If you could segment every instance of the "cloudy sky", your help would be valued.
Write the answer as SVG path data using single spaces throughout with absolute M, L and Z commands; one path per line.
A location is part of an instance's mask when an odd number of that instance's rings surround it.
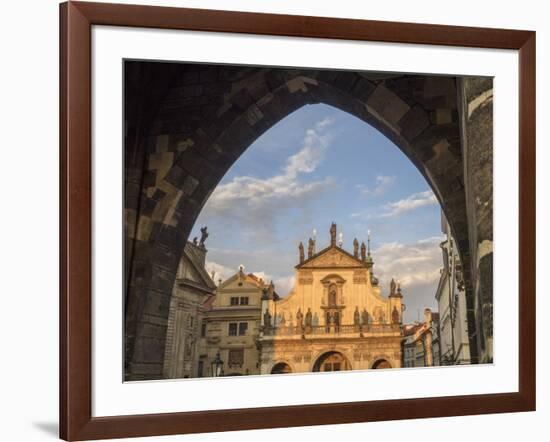
M 442 264 L 439 243 L 443 238 L 440 229 L 440 209 L 436 199 L 425 180 L 400 150 L 375 129 L 348 114 L 326 105 L 318 104 L 303 107 L 284 119 L 255 141 L 227 173 L 206 204 L 198 219 L 191 237 L 198 235 L 200 226 L 207 225 L 210 235 L 207 241 L 207 269 L 216 272 L 215 280 L 228 278 L 243 264 L 245 270 L 274 281 L 278 293 L 284 297 L 292 287 L 294 268 L 298 260 L 298 243 L 307 241 L 313 230 L 317 229 L 317 251 L 328 245 L 330 224 L 333 220 L 343 234 L 344 249 L 351 250 L 353 238 L 366 241 L 367 230 L 371 230 L 375 275 L 380 279 L 384 294 L 389 290 L 389 280 L 393 277 L 401 282 L 406 306 L 405 321 L 415 321 L 425 307 L 435 308 L 434 296 Z

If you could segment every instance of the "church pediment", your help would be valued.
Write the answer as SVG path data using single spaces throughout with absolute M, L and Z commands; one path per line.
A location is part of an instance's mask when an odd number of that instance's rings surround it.
M 308 259 L 296 267 L 299 268 L 306 269 L 311 268 L 362 268 L 366 266 L 366 264 L 348 253 L 342 249 L 334 246 L 331 246 Z

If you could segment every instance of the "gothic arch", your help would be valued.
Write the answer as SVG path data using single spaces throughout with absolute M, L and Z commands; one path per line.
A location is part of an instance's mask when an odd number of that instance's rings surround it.
M 434 191 L 452 227 L 461 255 L 467 289 L 471 287 L 466 210 L 458 117 L 456 79 L 449 76 L 417 76 L 310 70 L 188 65 L 170 66 L 170 82 L 156 86 L 159 91 L 153 98 L 149 95 L 144 100 L 148 111 L 127 122 L 126 151 L 126 253 L 131 263 L 126 269 L 126 369 L 128 380 L 161 377 L 168 312 L 172 287 L 181 253 L 191 229 L 208 197 L 225 173 L 255 139 L 287 115 L 306 104 L 325 103 L 347 112 L 373 126 L 393 141 L 420 171 Z M 153 63 L 149 69 L 162 69 Z

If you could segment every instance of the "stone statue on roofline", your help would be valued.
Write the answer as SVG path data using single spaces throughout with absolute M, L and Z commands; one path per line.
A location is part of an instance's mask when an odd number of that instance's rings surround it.
M 331 242 L 331 246 L 335 246 L 336 245 L 337 227 L 335 223 L 333 222 L 331 225 L 330 230 Z
M 311 238 L 309 238 L 308 243 L 308 259 L 312 257 L 314 253 L 314 247 L 315 243 L 313 239 Z
M 207 226 L 205 226 L 200 229 L 201 233 L 201 237 L 200 239 L 199 246 L 204 247 L 204 244 L 209 234 L 207 231 Z
M 300 242 L 298 247 L 299 249 L 299 260 L 300 264 L 304 262 L 304 247 L 302 242 Z

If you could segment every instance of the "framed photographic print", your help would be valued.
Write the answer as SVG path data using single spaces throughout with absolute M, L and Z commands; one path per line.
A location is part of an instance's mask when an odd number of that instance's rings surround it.
M 62 439 L 77 440 L 282 427 L 535 410 L 535 32 L 146 6 L 67 2 L 60 6 L 61 272 L 60 430 Z

